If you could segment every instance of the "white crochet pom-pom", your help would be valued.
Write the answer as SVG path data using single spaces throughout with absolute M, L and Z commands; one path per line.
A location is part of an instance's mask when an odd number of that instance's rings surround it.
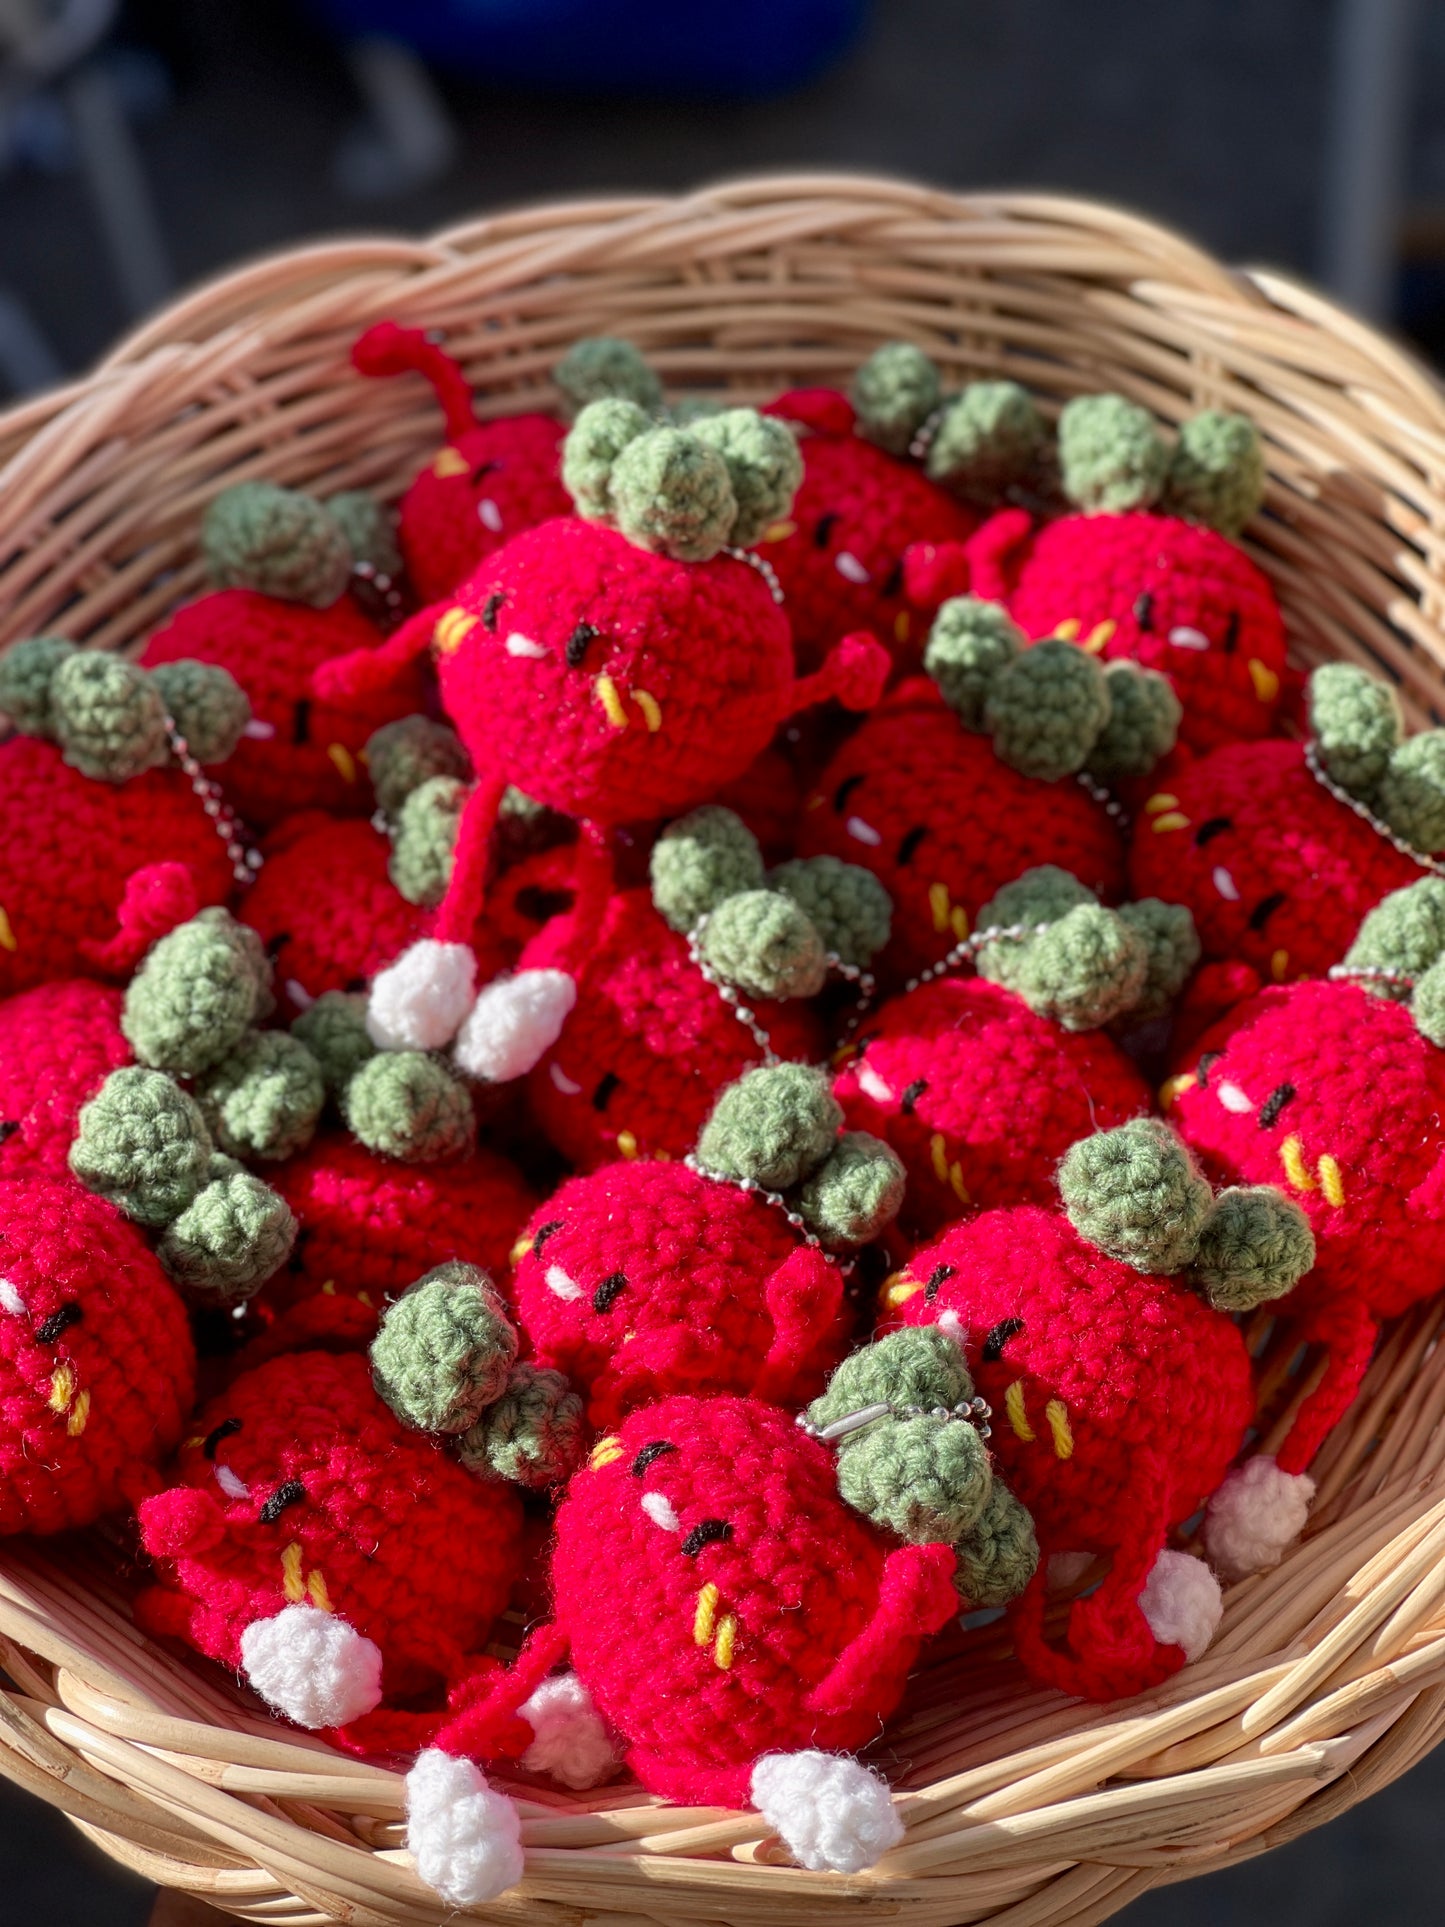
M 480 1770 L 471 1762 L 430 1747 L 419 1754 L 407 1777 L 407 1844 L 420 1878 L 446 1901 L 461 1908 L 493 1900 L 519 1882 L 525 1872 L 518 1811 L 510 1799 L 489 1786 Z
M 853 1758 L 816 1750 L 766 1755 L 756 1762 L 751 1778 L 751 1800 L 804 1869 L 857 1873 L 869 1867 L 902 1839 L 904 1830 L 886 1781 Z
M 470 946 L 428 938 L 417 941 L 392 964 L 375 976 L 369 997 L 366 1025 L 371 1040 L 382 1050 L 435 1050 L 446 1046 L 457 1033 L 475 1000 L 476 961 Z
M 1167 1549 L 1160 1551 L 1139 1598 L 1139 1607 L 1159 1643 L 1180 1645 L 1188 1661 L 1194 1661 L 1206 1651 L 1219 1625 L 1223 1607 L 1219 1583 L 1211 1569 L 1198 1557 Z
M 270 1618 L 254 1621 L 243 1630 L 240 1643 L 243 1668 L 249 1683 L 271 1706 L 302 1727 L 321 1728 L 343 1725 L 374 1709 L 382 1697 L 382 1656 L 379 1648 L 340 1618 L 309 1604 L 292 1604 Z
M 618 1764 L 612 1743 L 583 1682 L 573 1672 L 547 1678 L 519 1709 L 519 1715 L 533 1727 L 535 1737 L 520 1759 L 524 1769 L 547 1774 L 569 1788 L 580 1790 L 598 1785 L 613 1772 Z
M 482 991 L 458 1035 L 454 1054 L 457 1065 L 469 1076 L 494 1083 L 509 1082 L 529 1072 L 555 1041 L 576 1001 L 576 982 L 567 973 L 553 969 L 529 969 L 491 983 Z
M 1275 1565 L 1303 1529 L 1316 1488 L 1309 1475 L 1284 1473 L 1272 1458 L 1258 1455 L 1229 1473 L 1208 1505 L 1204 1527 L 1204 1543 L 1210 1559 L 1226 1578 L 1234 1579 Z

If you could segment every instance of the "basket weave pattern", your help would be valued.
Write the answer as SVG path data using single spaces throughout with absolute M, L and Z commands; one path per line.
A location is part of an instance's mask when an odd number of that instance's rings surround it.
M 725 385 L 737 401 L 761 401 L 785 385 L 841 380 L 879 341 L 905 335 L 930 350 L 950 379 L 1013 376 L 1055 409 L 1075 393 L 1116 388 L 1174 422 L 1205 406 L 1244 409 L 1265 436 L 1270 490 L 1251 548 L 1276 583 L 1300 662 L 1347 658 L 1389 671 L 1415 725 L 1445 714 L 1445 396 L 1408 356 L 1322 300 L 1274 275 L 1233 273 L 1171 234 L 1109 208 L 1035 196 L 957 197 L 882 181 L 813 177 L 742 182 L 674 200 L 588 202 L 499 215 L 418 243 L 364 240 L 286 252 L 203 288 L 143 327 L 90 377 L 0 417 L 0 643 L 50 629 L 102 648 L 137 646 L 173 602 L 202 586 L 196 539 L 201 511 L 222 485 L 255 476 L 321 489 L 367 486 L 395 495 L 440 437 L 432 398 L 419 382 L 361 383 L 346 360 L 359 328 L 382 317 L 445 330 L 490 415 L 551 402 L 547 368 L 578 334 L 616 332 L 637 342 L 673 388 Z M 846 1880 L 793 1869 L 758 1815 L 668 1808 L 626 1785 L 579 1797 L 517 1782 L 528 1877 L 478 1917 L 499 1921 L 720 1922 L 782 1927 L 840 1919 L 1030 1927 L 1098 1921 L 1146 1889 L 1254 1855 L 1328 1819 L 1405 1771 L 1445 1730 L 1445 1310 L 1433 1304 L 1389 1330 L 1357 1403 L 1314 1467 L 1321 1493 L 1306 1537 L 1277 1570 L 1234 1587 L 1213 1648 L 1155 1695 L 1101 1711 L 1026 1686 L 1000 1630 L 949 1634 L 931 1649 L 903 1707 L 871 1754 L 898 1786 L 907 1839 L 869 1874 Z M 400 1847 L 402 1776 L 346 1759 L 264 1717 L 216 1670 L 161 1650 L 131 1626 L 127 1556 L 104 1544 L 0 1544 L 0 1772 L 61 1808 L 109 1853 L 160 1884 L 189 1889 L 240 1918 L 282 1923 L 438 1924 L 452 1913 L 418 1881 Z M 1263 1352 L 1260 1420 L 1267 1450 L 1309 1387 L 1310 1373 Z

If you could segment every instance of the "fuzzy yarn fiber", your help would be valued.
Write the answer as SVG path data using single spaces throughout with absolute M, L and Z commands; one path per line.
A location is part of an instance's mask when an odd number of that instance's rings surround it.
M 0 1240 L 4 1253 L 0 1298 L 0 1534 L 57 1532 L 83 1526 L 137 1498 L 179 1436 L 194 1393 L 194 1355 L 185 1309 L 141 1234 L 111 1206 L 67 1181 L 24 1175 L 0 1180 Z
M 565 429 L 554 417 L 528 412 L 469 427 L 420 470 L 404 494 L 399 507 L 399 539 L 411 584 L 423 603 L 449 596 L 485 559 L 511 537 L 546 520 L 570 513 L 571 503 L 560 477 L 560 448 Z
M 133 1063 L 133 1053 L 119 1026 L 123 999 L 121 991 L 87 979 L 63 979 L 0 1001 L 0 1175 L 32 1170 L 59 1179 L 68 1174 L 68 1157 L 82 1106 L 95 1094 L 111 1071 Z

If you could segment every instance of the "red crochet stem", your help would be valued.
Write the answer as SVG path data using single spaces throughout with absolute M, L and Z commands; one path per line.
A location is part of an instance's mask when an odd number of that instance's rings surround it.
M 438 1730 L 431 1744 L 452 1756 L 485 1759 L 500 1757 L 507 1725 L 568 1652 L 568 1636 L 554 1622 L 544 1622 L 530 1630 L 512 1666 L 496 1680 L 489 1691 L 462 1710 Z
M 856 418 L 851 402 L 839 391 L 823 387 L 788 390 L 759 411 L 776 418 L 797 423 L 815 433 L 835 437 L 849 436 L 854 430 Z
M 575 896 L 568 918 L 569 928 L 555 959 L 555 966 L 578 978 L 597 949 L 600 932 L 615 885 L 615 873 L 610 840 L 605 830 L 589 820 L 581 820 L 573 876 Z
M 987 600 L 1005 600 L 1015 587 L 1016 571 L 1012 565 L 1017 552 L 1026 544 L 1033 528 L 1032 518 L 1026 510 L 1015 508 L 1000 511 L 989 518 L 968 541 L 967 548 L 972 575 L 971 588 L 973 594 Z
M 441 942 L 468 943 L 485 899 L 491 835 L 506 785 L 505 777 L 497 776 L 481 780 L 471 793 L 464 808 L 458 834 L 450 880 L 435 919 L 433 934 Z
M 807 1697 L 808 1709 L 821 1713 L 846 1713 L 859 1703 L 899 1696 L 917 1652 L 917 1642 L 939 1630 L 959 1609 L 953 1582 L 955 1558 L 951 1547 L 943 1545 L 907 1545 L 890 1552 L 884 1562 L 876 1610 L 861 1632 L 841 1651 L 830 1670 Z
M 419 372 L 431 383 L 441 407 L 448 441 L 454 444 L 477 424 L 471 388 L 458 363 L 418 328 L 405 328 L 388 320 L 369 328 L 353 345 L 352 362 L 359 372 L 374 377 L 391 376 L 406 372 Z
M 869 633 L 860 631 L 844 636 L 829 652 L 818 672 L 798 679 L 791 692 L 790 715 L 835 697 L 847 709 L 857 712 L 870 710 L 880 699 L 893 665 L 887 650 Z
M 434 606 L 419 611 L 390 635 L 381 647 L 360 649 L 321 663 L 310 678 L 313 694 L 322 701 L 344 706 L 347 701 L 387 691 L 431 644 L 441 610 Z
M 1340 1299 L 1312 1318 L 1300 1335 L 1328 1345 L 1328 1361 L 1323 1378 L 1302 1404 L 1276 1460 L 1281 1470 L 1293 1474 L 1303 1472 L 1354 1399 L 1370 1363 L 1380 1328 L 1366 1306 L 1353 1299 Z

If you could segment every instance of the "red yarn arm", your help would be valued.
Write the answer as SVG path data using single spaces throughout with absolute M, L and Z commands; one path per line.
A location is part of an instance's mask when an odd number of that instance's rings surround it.
M 174 928 L 195 916 L 201 905 L 195 878 L 186 864 L 178 861 L 166 861 L 142 866 L 128 876 L 116 915 L 117 933 L 104 940 L 82 939 L 78 947 L 87 964 L 103 974 L 128 978 L 152 945 Z
M 973 570 L 967 543 L 955 540 L 946 540 L 938 543 L 911 542 L 905 550 L 903 559 L 905 596 L 913 607 L 931 614 L 946 600 L 969 592 L 973 582 Z
M 566 1655 L 569 1645 L 566 1633 L 554 1622 L 544 1622 L 529 1632 L 512 1666 L 494 1680 L 482 1695 L 465 1705 L 436 1732 L 431 1743 L 452 1756 L 485 1759 L 512 1757 L 530 1744 L 530 1728 L 525 1739 L 518 1731 L 517 1711 Z
M 573 903 L 565 913 L 549 920 L 525 945 L 518 960 L 518 969 L 556 968 L 578 979 L 598 946 L 603 922 L 617 883 L 611 841 L 606 831 L 590 821 L 581 821 L 572 866 Z
M 458 363 L 420 329 L 403 327 L 388 320 L 370 327 L 352 347 L 352 361 L 358 371 L 369 376 L 391 376 L 405 372 L 419 372 L 431 383 L 442 410 L 447 440 L 453 443 L 477 424 L 470 386 Z
M 1032 533 L 1033 520 L 1026 510 L 1013 508 L 996 512 L 968 539 L 967 548 L 971 571 L 971 593 L 988 600 L 1006 600 L 1016 585 L 1019 558 Z
M 349 701 L 385 692 L 398 683 L 413 663 L 430 646 L 441 610 L 437 604 L 418 611 L 390 635 L 379 647 L 365 647 L 318 664 L 311 677 L 312 694 L 319 700 L 344 710 Z
M 499 775 L 480 779 L 468 798 L 461 817 L 448 886 L 434 918 L 432 934 L 439 941 L 468 944 L 485 899 L 491 837 L 507 782 Z
M 954 1556 L 951 1546 L 904 1546 L 888 1554 L 884 1562 L 877 1605 L 871 1619 L 839 1655 L 830 1671 L 808 1695 L 807 1708 L 823 1714 L 848 1712 L 862 1705 L 890 1711 L 900 1695 L 922 1640 L 934 1633 L 959 1612 L 959 1599 L 953 1584 Z
M 1311 1316 L 1299 1335 L 1327 1346 L 1327 1363 L 1323 1378 L 1301 1405 L 1276 1459 L 1280 1470 L 1293 1474 L 1303 1472 L 1354 1399 L 1370 1363 L 1379 1328 L 1366 1303 L 1353 1296 L 1340 1295 Z M 1288 1310 L 1287 1299 L 1280 1309 Z
M 801 1246 L 768 1278 L 766 1304 L 774 1326 L 774 1337 L 753 1389 L 755 1396 L 770 1402 L 787 1402 L 803 1372 L 818 1361 L 821 1346 L 839 1319 L 843 1298 L 843 1280 L 838 1266 L 829 1263 L 817 1247 Z
M 786 391 L 760 410 L 763 414 L 796 423 L 816 433 L 839 438 L 854 432 L 856 417 L 851 401 L 839 391 L 823 386 Z
M 788 713 L 794 713 L 835 697 L 849 711 L 868 711 L 880 700 L 891 672 L 892 660 L 887 650 L 871 634 L 859 630 L 844 637 L 832 647 L 819 670 L 795 681 Z

